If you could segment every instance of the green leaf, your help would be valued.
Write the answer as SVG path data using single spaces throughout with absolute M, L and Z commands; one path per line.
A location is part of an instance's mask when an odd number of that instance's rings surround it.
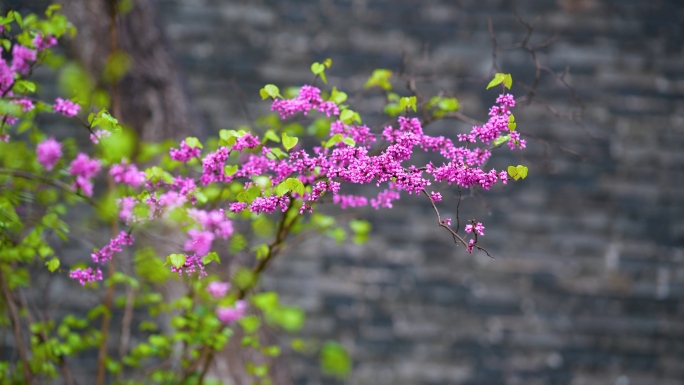
M 509 117 L 508 127 L 510 131 L 514 131 L 516 129 L 517 125 L 513 114 L 512 113 Z
M 504 81 L 504 86 L 509 89 L 511 88 L 512 84 L 512 77 L 510 74 L 506 74 L 505 73 L 503 83 Z
M 266 131 L 264 135 L 264 141 L 266 140 L 270 140 L 277 143 L 280 143 L 280 139 L 277 135 L 274 130 L 270 129 Z
M 321 350 L 320 355 L 320 363 L 321 369 L 325 374 L 341 378 L 347 377 L 351 369 L 351 360 L 349 355 L 342 345 L 335 342 L 327 341 Z
M 238 170 L 238 166 L 236 165 L 226 165 L 224 168 L 224 174 L 227 176 L 231 176 L 235 174 Z
M 363 220 L 350 220 L 349 225 L 350 229 L 355 233 L 367 233 L 371 230 L 371 226 L 370 222 Z
M 339 116 L 341 121 L 346 124 L 351 124 L 354 118 L 354 111 L 352 110 L 347 109 L 347 110 L 342 111 Z
M 486 89 L 489 89 L 497 85 L 502 83 L 504 81 L 505 75 L 502 73 L 496 73 L 494 77 L 489 83 Z
M 325 68 L 325 65 L 321 63 L 315 62 L 311 65 L 311 70 L 314 75 L 318 75 L 324 72 Z
M 344 137 L 342 140 L 342 142 L 346 144 L 350 147 L 354 147 L 356 144 L 356 143 L 352 138 L 348 137 Z
M 332 65 L 332 59 L 330 58 L 326 58 L 323 63 L 324 64 L 326 68 L 330 68 Z
M 503 135 L 494 140 L 493 143 L 494 146 L 497 147 L 505 143 L 510 139 L 510 135 Z
M 262 354 L 267 355 L 265 356 L 275 357 L 279 356 L 281 353 L 281 349 L 279 346 L 273 345 L 272 346 L 268 346 L 263 348 L 262 350 Z
M 254 248 L 254 250 L 256 254 L 256 259 L 259 260 L 264 258 L 268 256 L 269 252 L 269 248 L 268 245 L 264 244 L 260 244 Z
M 191 148 L 196 148 L 203 149 L 203 146 L 199 139 L 195 137 L 188 137 L 184 140 L 186 144 L 186 145 Z
M 240 325 L 241 325 L 245 332 L 249 334 L 253 333 L 257 331 L 260 325 L 260 321 L 258 317 L 255 315 L 251 315 L 243 318 L 239 320 Z
M 311 66 L 311 70 L 314 75 L 319 76 L 324 83 L 327 83 L 327 81 L 325 73 L 326 65 L 322 63 L 314 62 Z
M 207 265 L 213 261 L 216 261 L 219 265 L 221 262 L 218 253 L 212 251 L 212 252 L 209 253 L 202 257 L 202 261 L 203 265 Z
M 282 139 L 283 147 L 288 151 L 294 147 L 298 142 L 298 138 L 296 137 L 292 137 L 288 136 L 285 132 L 281 135 Z
M 507 170 L 509 175 L 515 179 L 513 180 L 525 179 L 528 174 L 528 169 L 527 167 L 522 165 L 517 165 L 519 166 L 509 166 Z
M 458 100 L 455 98 L 442 98 L 438 103 L 439 108 L 444 111 L 450 112 L 458 110 L 460 107 Z
M 184 266 L 186 262 L 187 257 L 183 254 L 170 254 L 167 258 L 166 262 L 171 264 L 172 265 L 177 268 L 180 268 Z
M 60 265 L 60 260 L 56 257 L 53 258 L 45 263 L 49 271 L 54 273 L 59 267 Z
M 281 197 L 290 191 L 290 189 L 286 182 L 284 181 L 283 181 L 276 186 L 275 191 L 277 195 Z
M 391 90 L 392 86 L 388 79 L 392 76 L 392 71 L 385 69 L 377 69 L 373 71 L 371 77 L 367 81 L 363 88 L 367 89 L 376 86 L 377 86 L 387 91 Z
M 269 97 L 273 98 L 280 97 L 280 92 L 278 87 L 272 84 L 267 84 L 267 85 L 263 87 L 260 91 L 260 95 L 262 99 L 263 100 Z
M 275 292 L 264 292 L 251 296 L 250 300 L 254 306 L 265 312 L 268 312 L 277 308 L 279 299 L 278 298 L 278 294 Z
M 303 196 L 305 191 L 305 187 L 303 183 L 297 178 L 287 178 L 285 182 L 289 188 L 290 190 L 295 192 L 301 196 Z
M 295 332 L 301 329 L 304 324 L 305 320 L 305 316 L 304 312 L 300 309 L 295 307 L 283 306 L 269 313 L 269 315 L 273 321 L 284 329 L 289 332 Z
M 405 110 L 411 107 L 415 113 L 417 109 L 416 102 L 417 104 L 417 98 L 414 96 L 410 97 L 401 97 L 399 101 L 399 107 L 401 110 Z
M 348 97 L 348 95 L 344 92 L 338 91 L 336 87 L 333 87 L 329 100 L 330 100 L 336 103 L 336 104 L 340 104 L 346 101 Z
M 342 141 L 343 137 L 342 134 L 338 134 L 340 133 L 334 135 L 325 143 L 324 147 L 326 148 L 329 148 Z

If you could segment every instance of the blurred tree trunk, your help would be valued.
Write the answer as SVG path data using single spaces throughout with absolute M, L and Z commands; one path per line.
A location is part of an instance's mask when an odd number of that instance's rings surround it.
M 206 131 L 196 110 L 193 106 L 184 87 L 176 61 L 165 39 L 153 0 L 135 0 L 131 11 L 117 15 L 117 32 L 119 49 L 128 54 L 132 60 L 129 71 L 119 84 L 120 116 L 116 116 L 124 123 L 133 126 L 143 141 L 159 141 L 165 139 L 182 139 L 189 135 L 202 136 Z M 66 0 L 63 5 L 64 12 L 79 31 L 76 37 L 68 42 L 72 55 L 83 64 L 96 81 L 101 81 L 104 66 L 110 54 L 110 0 Z

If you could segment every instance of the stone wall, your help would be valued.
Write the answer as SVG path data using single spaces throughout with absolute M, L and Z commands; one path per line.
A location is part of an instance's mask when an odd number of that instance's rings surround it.
M 481 253 L 468 254 L 439 229 L 426 200 L 407 195 L 392 211 L 364 212 L 374 225 L 372 241 L 362 246 L 316 239 L 297 246 L 274 265 L 264 284 L 281 292 L 286 301 L 303 306 L 310 315 L 303 336 L 316 340 L 339 339 L 352 351 L 355 368 L 349 384 L 564 384 L 587 385 L 684 384 L 684 175 L 684 7 L 676 0 L 562 0 L 402 1 L 282 0 L 276 1 L 162 0 L 158 1 L 167 34 L 207 125 L 214 130 L 245 124 L 269 108 L 257 95 L 262 84 L 300 85 L 311 81 L 310 63 L 330 57 L 334 62 L 328 80 L 353 95 L 352 107 L 366 113 L 367 121 L 378 127 L 385 119 L 377 114 L 384 102 L 379 92 L 359 93 L 373 68 L 401 69 L 404 54 L 407 72 L 419 75 L 418 87 L 426 95 L 448 90 L 458 96 L 465 114 L 483 120 L 496 92 L 483 90 L 492 69 L 492 46 L 487 21 L 490 17 L 500 50 L 496 65 L 522 83 L 531 84 L 535 72 L 529 53 L 510 47 L 521 41 L 527 31 L 514 14 L 536 24 L 530 43 L 535 46 L 557 35 L 555 42 L 537 53 L 541 64 L 558 73 L 568 68 L 566 79 L 576 94 L 545 73 L 534 103 L 516 109 L 519 130 L 530 139 L 526 152 L 503 153 L 494 166 L 523 163 L 530 167 L 530 178 L 465 201 L 464 218 L 476 217 L 487 225 L 485 242 L 495 260 Z M 333 381 L 318 375 L 311 357 L 292 357 L 292 370 L 299 384 L 327 384 Z M 449 121 L 429 126 L 429 130 L 452 135 L 470 128 L 461 122 Z M 524 95 L 527 89 L 516 83 L 515 95 Z

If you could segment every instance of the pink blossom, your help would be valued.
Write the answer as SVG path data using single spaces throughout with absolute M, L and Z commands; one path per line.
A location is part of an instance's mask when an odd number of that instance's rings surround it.
M 207 285 L 207 291 L 213 298 L 218 299 L 225 297 L 227 293 L 231 286 L 230 283 L 217 281 L 213 281 Z
M 98 129 L 91 134 L 90 134 L 89 138 L 94 144 L 98 144 L 100 139 L 104 137 L 107 137 L 111 135 L 111 132 L 110 132 L 106 130 Z
M 119 217 L 127 223 L 125 224 L 130 224 L 136 221 L 136 218 L 134 217 L 133 210 L 137 202 L 135 198 L 131 197 L 124 197 L 117 200 L 117 204 L 119 208 Z
M 101 167 L 98 159 L 90 159 L 87 155 L 83 153 L 79 153 L 76 158 L 72 162 L 69 171 L 70 174 L 82 177 L 88 179 L 93 177 L 99 172 Z
M 133 187 L 137 187 L 145 181 L 145 173 L 138 170 L 134 164 L 129 164 L 125 159 L 119 164 L 115 164 L 110 167 L 110 175 L 112 175 L 114 182 L 129 185 Z
M 193 251 L 197 256 L 201 257 L 209 253 L 211 249 L 215 237 L 213 233 L 208 231 L 202 231 L 195 229 L 188 230 L 188 235 L 190 236 L 190 240 L 186 241 L 185 246 L 185 251 Z
M 470 233 L 474 231 L 478 234 L 484 236 L 484 231 L 485 227 L 479 222 L 478 221 L 475 225 L 471 224 L 466 225 L 465 227 L 465 231 L 466 233 Z
M 52 170 L 55 165 L 62 156 L 62 152 L 61 143 L 57 142 L 54 137 L 50 137 L 50 138 L 38 144 L 36 149 L 38 162 L 42 164 L 48 171 Z
M 246 308 L 246 303 L 242 300 L 238 300 L 233 307 L 216 307 L 216 313 L 218 318 L 221 322 L 225 324 L 229 324 L 238 320 L 244 317 Z
M 130 235 L 123 231 L 118 235 L 118 236 L 110 240 L 109 244 L 91 254 L 91 256 L 94 262 L 102 264 L 112 259 L 115 252 L 122 252 L 121 245 L 132 245 L 135 239 Z
M 19 44 L 15 44 L 12 49 L 12 65 L 10 68 L 12 71 L 21 73 L 22 74 L 27 74 L 30 69 L 31 63 L 36 61 L 37 56 L 36 51 L 28 48 Z
M 81 106 L 69 100 L 66 100 L 61 98 L 57 98 L 55 103 L 53 107 L 54 112 L 59 113 L 67 117 L 73 117 L 79 113 Z
M 438 192 L 433 192 L 435 191 L 431 192 L 430 197 L 433 202 L 438 202 L 442 200 L 442 195 Z
M 103 279 L 102 272 L 99 268 L 94 269 L 90 267 L 85 269 L 78 268 L 70 272 L 70 279 L 77 279 L 81 285 L 85 285 L 86 283 L 90 283 L 96 281 L 100 281 Z
M 201 151 L 200 147 L 189 147 L 184 139 L 180 144 L 180 150 L 174 148 L 170 149 L 170 155 L 171 159 L 185 163 L 187 163 L 190 159 L 195 158 L 199 158 Z
M 34 109 L 35 108 L 34 104 L 32 100 L 25 98 L 21 98 L 23 99 L 18 99 L 13 101 L 13 103 L 20 105 L 23 112 L 28 112 Z
M 445 225 L 450 226 L 451 226 L 451 218 L 446 218 L 442 221 Z
M 33 44 L 38 51 L 40 51 L 51 48 L 57 44 L 57 40 L 54 36 L 48 35 L 44 35 L 40 32 L 34 37 Z
M 10 136 L 7 134 L 0 134 L 0 142 L 5 142 L 5 143 L 9 142 L 9 140 Z

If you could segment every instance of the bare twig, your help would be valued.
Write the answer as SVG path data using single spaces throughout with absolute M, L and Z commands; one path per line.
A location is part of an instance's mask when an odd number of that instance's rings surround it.
M 25 343 L 21 327 L 22 323 L 21 322 L 19 313 L 14 299 L 3 274 L 2 270 L 0 270 L 0 290 L 1 288 L 3 298 L 7 306 L 12 325 L 15 342 L 22 364 L 26 384 L 30 385 L 33 384 L 33 377 L 30 364 L 28 357 L 28 350 Z

